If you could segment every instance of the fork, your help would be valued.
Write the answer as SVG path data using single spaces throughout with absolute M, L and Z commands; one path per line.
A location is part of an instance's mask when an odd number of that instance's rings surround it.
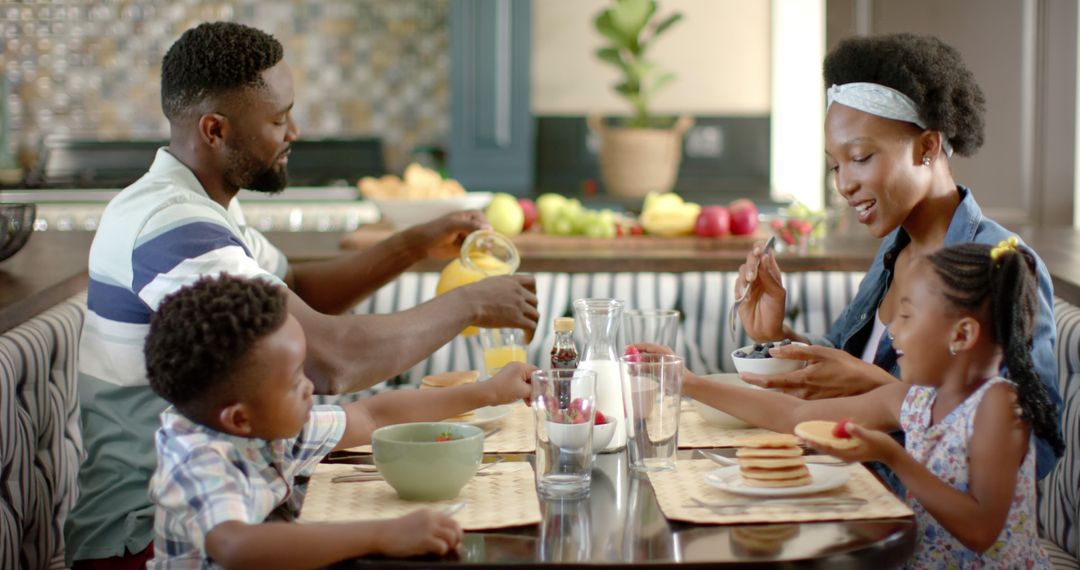
M 353 468 L 356 473 L 351 473 L 338 475 L 331 478 L 331 483 L 362 482 L 383 480 L 383 476 L 372 466 L 364 465 L 354 465 Z M 484 476 L 496 474 L 483 471 L 503 461 L 503 457 L 497 457 L 495 460 L 480 467 L 476 470 L 476 475 L 480 476 Z
M 735 339 L 736 327 L 736 317 L 738 312 L 738 308 L 745 299 L 748 293 L 750 286 L 748 282 L 741 295 L 736 298 L 733 303 L 729 313 L 729 322 L 730 336 Z M 762 249 L 760 257 L 762 257 L 771 251 L 775 244 L 776 238 L 775 234 L 769 237 Z
M 802 509 L 823 510 L 830 509 L 852 510 L 867 504 L 867 500 L 859 497 L 823 497 L 789 498 L 758 500 L 741 500 L 710 503 L 695 497 L 691 497 L 693 504 L 688 506 L 708 509 L 721 514 L 746 510 L 753 507 L 794 507 Z

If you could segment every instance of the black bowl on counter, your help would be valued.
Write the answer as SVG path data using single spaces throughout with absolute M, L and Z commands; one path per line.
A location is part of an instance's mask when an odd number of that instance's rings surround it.
M 33 230 L 36 213 L 36 205 L 27 203 L 0 203 L 0 261 L 7 259 L 16 253 L 24 246 Z

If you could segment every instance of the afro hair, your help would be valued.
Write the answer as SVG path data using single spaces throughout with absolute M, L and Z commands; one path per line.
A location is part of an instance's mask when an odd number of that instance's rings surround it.
M 973 75 L 964 64 L 958 51 L 937 38 L 907 33 L 848 38 L 837 45 L 827 56 L 824 63 L 824 78 L 826 86 L 859 82 L 868 82 L 887 86 L 903 93 L 915 102 L 920 117 L 928 129 L 941 131 L 957 153 L 963 156 L 971 156 L 980 148 L 984 140 L 985 98 Z
M 152 390 L 191 419 L 198 421 L 224 401 L 242 397 L 245 388 L 237 382 L 238 367 L 258 341 L 281 328 L 287 319 L 286 298 L 280 287 L 259 279 L 246 279 L 223 274 L 217 277 L 204 277 L 166 297 L 152 317 L 144 348 L 148 379 Z
M 258 87 L 262 85 L 261 73 L 280 62 L 283 57 L 283 47 L 273 36 L 254 28 L 231 22 L 204 23 L 188 30 L 169 48 L 162 61 L 161 82 L 161 101 L 164 114 L 172 121 L 185 116 L 191 108 L 209 98 L 243 88 Z

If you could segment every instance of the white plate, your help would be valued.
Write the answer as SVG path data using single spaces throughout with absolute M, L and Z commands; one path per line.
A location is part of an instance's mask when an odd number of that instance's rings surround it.
M 730 493 L 748 496 L 765 496 L 769 497 L 803 495 L 834 489 L 846 483 L 849 477 L 849 473 L 846 467 L 815 464 L 806 464 L 812 480 L 809 484 L 793 487 L 755 487 L 746 485 L 741 476 L 739 466 L 724 467 L 711 471 L 705 475 L 705 483 Z
M 483 427 L 498 421 L 505 417 L 510 413 L 511 409 L 510 405 L 505 405 L 491 406 L 475 409 L 472 415 L 463 420 L 446 420 L 454 423 L 458 423 Z

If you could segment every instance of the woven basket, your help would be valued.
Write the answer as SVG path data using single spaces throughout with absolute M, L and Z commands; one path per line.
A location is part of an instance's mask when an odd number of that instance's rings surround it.
M 624 128 L 605 126 L 599 116 L 592 115 L 587 118 L 589 127 L 600 139 L 600 157 L 601 175 L 607 191 L 612 195 L 639 198 L 652 191 L 659 192 L 670 192 L 675 184 L 681 159 L 682 140 L 685 133 L 693 124 L 693 118 L 682 116 L 671 129 L 641 128 Z

